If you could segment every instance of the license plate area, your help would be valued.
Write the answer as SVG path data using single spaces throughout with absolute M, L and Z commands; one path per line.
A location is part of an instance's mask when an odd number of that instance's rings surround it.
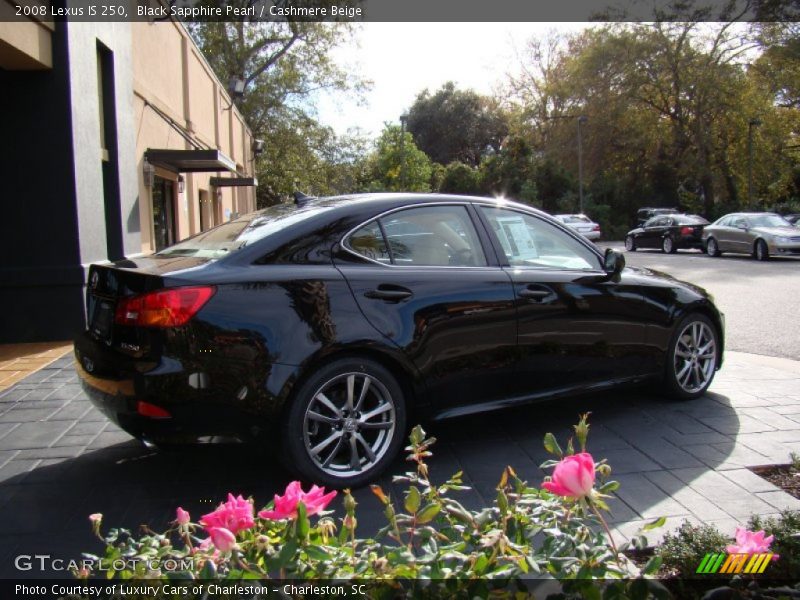
M 93 334 L 102 339 L 106 340 L 110 339 L 111 335 L 115 308 L 111 301 L 96 297 L 90 297 L 90 312 L 91 316 L 90 323 L 90 329 Z

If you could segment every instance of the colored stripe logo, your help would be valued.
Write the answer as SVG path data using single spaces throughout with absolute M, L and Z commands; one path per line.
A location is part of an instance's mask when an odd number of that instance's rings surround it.
M 753 574 L 762 574 L 776 555 L 769 553 L 736 554 L 718 553 L 708 553 L 704 557 L 697 569 L 695 573 L 702 574 L 736 574 L 740 573 Z

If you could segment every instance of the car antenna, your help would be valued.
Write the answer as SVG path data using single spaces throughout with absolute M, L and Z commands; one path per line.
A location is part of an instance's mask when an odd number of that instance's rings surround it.
M 299 191 L 295 191 L 293 194 L 295 205 L 302 206 L 315 197 L 309 196 Z

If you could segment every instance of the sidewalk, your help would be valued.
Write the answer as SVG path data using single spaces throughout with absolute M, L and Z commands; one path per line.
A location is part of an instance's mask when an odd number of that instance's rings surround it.
M 46 366 L 69 351 L 72 346 L 71 342 L 42 342 L 36 343 L 0 344 L 0 393 L 34 372 Z
M 686 520 L 713 524 L 729 535 L 752 514 L 773 515 L 785 508 L 800 509 L 800 502 L 752 473 L 747 467 L 788 462 L 791 451 L 800 451 L 800 362 L 728 351 L 725 364 L 705 398 L 689 402 L 671 402 L 644 390 L 617 392 L 537 405 L 425 425 L 429 434 L 438 438 L 431 463 L 431 476 L 438 481 L 461 469 L 471 490 L 456 497 L 472 509 L 492 503 L 503 467 L 511 464 L 522 478 L 538 485 L 544 475 L 538 465 L 548 458 L 542 446 L 543 435 L 550 430 L 563 442 L 581 412 L 592 411 L 588 449 L 598 459 L 607 458 L 621 487 L 612 504 L 611 522 L 619 538 L 631 536 L 649 519 L 665 515 L 668 530 Z M 114 426 L 88 402 L 79 385 L 67 354 L 0 393 L 0 577 L 49 577 L 55 573 L 19 572 L 13 568 L 14 555 L 47 553 L 55 557 L 76 558 L 82 553 L 102 550 L 90 532 L 88 514 L 103 512 L 105 524 L 136 530 L 143 522 L 163 530 L 174 517 L 175 506 L 183 506 L 196 518 L 213 509 L 228 491 L 253 496 L 261 506 L 292 479 L 273 459 L 249 445 L 191 446 L 176 452 L 159 453 L 147 449 Z M 368 535 L 383 525 L 382 508 L 368 489 L 357 490 L 360 535 Z M 401 489 L 392 486 L 391 475 L 405 472 L 409 466 L 401 457 L 379 483 L 397 500 Z M 663 532 L 647 535 L 655 543 Z

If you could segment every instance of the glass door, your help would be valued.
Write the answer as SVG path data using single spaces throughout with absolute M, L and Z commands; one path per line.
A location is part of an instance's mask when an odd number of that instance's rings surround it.
M 153 217 L 156 251 L 159 251 L 177 242 L 174 188 L 174 181 L 155 176 L 152 189 L 153 199 Z

